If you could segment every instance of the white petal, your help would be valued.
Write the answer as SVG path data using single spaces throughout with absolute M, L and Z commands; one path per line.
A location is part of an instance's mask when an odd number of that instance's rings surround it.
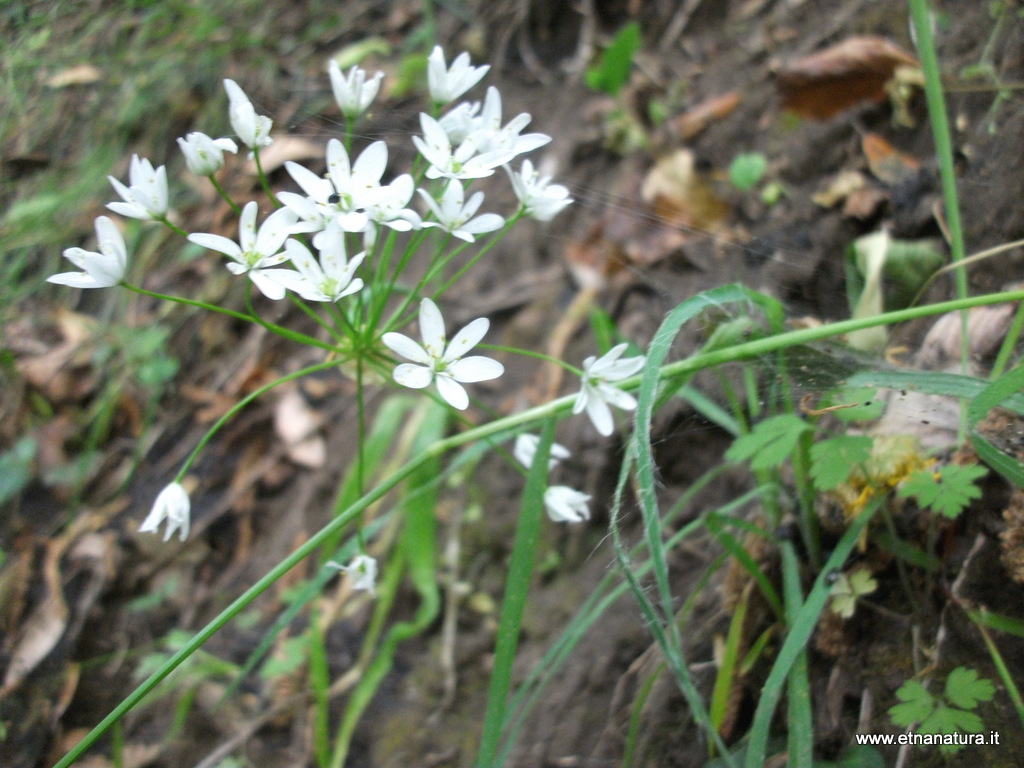
M 280 270 L 253 270 L 248 273 L 250 278 L 263 295 L 272 300 L 279 300 L 284 298 L 285 294 L 285 286 L 276 280 L 274 273 Z
M 325 204 L 332 191 L 332 187 L 330 181 L 319 176 L 298 163 L 287 161 L 285 167 L 292 178 L 308 196 L 321 203 Z
M 356 160 L 353 166 L 353 176 L 363 185 L 378 185 L 387 165 L 388 157 L 387 144 L 383 141 L 376 141 L 365 148 Z
M 473 356 L 451 363 L 446 370 L 457 381 L 469 383 L 490 380 L 500 377 L 504 372 L 504 367 L 501 363 L 490 358 L 479 356 Z
M 99 284 L 96 279 L 84 272 L 68 272 L 53 275 L 47 278 L 47 282 L 51 283 L 64 285 L 77 288 L 91 288 L 110 287 Z
M 403 334 L 392 332 L 382 335 L 382 342 L 390 349 L 405 358 L 422 365 L 429 366 L 433 366 L 433 360 L 427 352 L 416 342 Z
M 442 358 L 442 362 L 449 363 L 459 359 L 479 343 L 487 332 L 489 328 L 489 320 L 485 318 L 478 318 L 456 333 L 447 347 Z
M 614 430 L 614 425 L 610 409 L 603 399 L 593 396 L 589 396 L 586 401 L 586 412 L 599 434 L 606 436 L 610 436 Z
M 637 406 L 637 401 L 632 395 L 608 384 L 602 383 L 597 386 L 602 399 L 608 403 L 624 410 L 634 410 Z
M 443 399 L 455 408 L 459 410 L 465 410 L 468 406 L 469 402 L 468 395 L 463 387 L 448 375 L 440 374 L 436 378 L 438 391 Z
M 257 237 L 256 222 L 256 218 L 258 210 L 258 204 L 254 201 L 250 201 L 244 206 L 239 219 L 239 243 L 243 253 L 251 252 L 255 249 Z
M 242 251 L 238 244 L 227 238 L 219 235 L 203 233 L 189 234 L 187 239 L 191 242 L 205 248 L 219 252 L 237 260 L 241 260 L 242 256 Z
M 444 353 L 446 341 L 444 321 L 440 311 L 436 304 L 430 298 L 424 298 L 421 302 L 419 316 L 420 333 L 423 340 L 425 351 L 434 359 L 440 359 Z
M 424 388 L 430 384 L 434 377 L 432 369 L 420 365 L 408 364 L 401 364 L 394 369 L 394 378 L 397 383 L 403 386 L 416 389 L 420 389 Z
M 485 213 L 469 221 L 462 226 L 460 230 L 473 234 L 482 234 L 498 230 L 505 224 L 505 220 L 502 216 L 492 213 Z
M 280 208 L 272 213 L 261 225 L 256 239 L 255 250 L 266 257 L 277 253 L 290 233 L 290 228 L 296 221 L 296 214 L 288 208 Z

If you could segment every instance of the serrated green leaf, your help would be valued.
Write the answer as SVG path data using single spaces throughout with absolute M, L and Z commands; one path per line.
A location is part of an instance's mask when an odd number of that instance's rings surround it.
M 865 462 L 869 458 L 873 441 L 870 437 L 853 435 L 842 435 L 820 441 L 812 446 L 810 451 L 811 463 L 811 474 L 814 486 L 819 492 L 833 489 L 848 479 L 853 468 Z
M 756 425 L 751 432 L 738 438 L 726 452 L 726 458 L 735 461 L 749 460 L 753 470 L 760 470 L 779 465 L 789 457 L 802 434 L 811 429 L 809 424 L 793 414 L 781 414 L 765 420 Z
M 977 733 L 983 729 L 983 723 L 980 717 L 974 713 L 951 707 L 944 706 L 940 704 L 931 715 L 921 722 L 917 729 L 918 733 L 942 734 L 955 733 Z
M 948 676 L 943 694 L 948 702 L 967 710 L 973 710 L 979 702 L 991 700 L 995 692 L 995 686 L 987 679 L 978 677 L 978 673 L 973 669 L 961 667 L 957 667 Z
M 935 699 L 918 680 L 906 680 L 896 692 L 896 696 L 903 703 L 895 705 L 888 710 L 890 719 L 894 724 L 902 726 L 909 726 L 916 722 L 921 722 L 928 718 L 935 708 Z
M 898 495 L 904 498 L 913 496 L 921 506 L 929 508 L 951 519 L 956 518 L 972 499 L 980 498 L 981 492 L 974 482 L 988 472 L 987 468 L 978 464 L 964 466 L 952 464 L 941 467 L 938 471 L 920 470 L 911 474 L 898 490 Z

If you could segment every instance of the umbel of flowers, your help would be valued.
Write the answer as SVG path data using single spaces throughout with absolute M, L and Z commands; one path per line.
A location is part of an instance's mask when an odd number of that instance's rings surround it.
M 298 191 L 271 192 L 261 169 L 259 151 L 273 142 L 271 118 L 259 114 L 243 89 L 234 80 L 225 80 L 229 122 L 236 138 L 214 138 L 196 131 L 178 140 L 188 172 L 206 177 L 239 215 L 237 237 L 182 231 L 167 218 L 171 209 L 166 168 L 134 155 L 131 159 L 128 184 L 109 178 L 120 199 L 106 206 L 120 216 L 161 223 L 194 244 L 223 256 L 225 268 L 274 301 L 288 299 L 300 305 L 331 337 L 331 343 L 264 322 L 251 307 L 249 316 L 205 304 L 208 309 L 243 317 L 288 337 L 328 349 L 334 357 L 358 356 L 367 369 L 390 376 L 397 385 L 431 392 L 455 409 L 466 410 L 471 398 L 465 386 L 501 377 L 505 367 L 489 356 L 469 354 L 490 330 L 487 318 L 474 319 L 449 339 L 438 300 L 456 277 L 477 260 L 521 217 L 548 222 L 572 202 L 568 189 L 538 172 L 531 160 L 517 158 L 549 143 L 549 135 L 524 132 L 531 119 L 525 112 L 505 121 L 499 90 L 489 86 L 482 101 L 453 102 L 479 83 L 489 67 L 474 67 L 464 52 L 448 65 L 440 46 L 429 55 L 427 71 L 431 113 L 419 115 L 422 134 L 411 137 L 419 158 L 411 171 L 389 176 L 389 145 L 377 140 L 350 154 L 352 134 L 328 141 L 324 175 L 291 161 L 284 165 Z M 621 358 L 627 346 L 621 344 L 602 357 L 585 360 L 574 413 L 585 412 L 602 436 L 615 429 L 609 406 L 631 411 L 637 402 L 617 385 L 641 370 L 643 357 Z M 129 282 L 130 259 L 119 225 L 103 215 L 95 222 L 97 251 L 69 247 L 63 255 L 81 271 L 53 275 L 49 281 L 77 288 L 136 287 Z M 333 61 L 327 68 L 334 97 L 349 125 L 368 110 L 380 92 L 383 75 L 354 67 L 345 73 Z M 239 152 L 235 139 L 249 150 L 268 196 L 264 206 L 254 200 L 238 205 L 222 190 L 215 178 L 228 154 Z M 158 496 L 140 530 L 156 532 L 166 522 L 165 539 L 177 532 L 183 540 L 189 531 L 190 501 L 181 483 L 188 464 Z M 565 486 L 552 486 L 544 503 L 553 521 L 580 521 L 589 517 L 586 495 Z M 508 214 L 486 211 L 484 191 L 468 189 L 475 180 L 491 176 L 501 169 L 508 177 L 519 206 Z M 377 567 L 362 553 L 347 568 L 356 588 L 372 589 Z M 414 251 L 423 249 L 431 256 L 425 276 L 413 278 L 406 271 Z M 449 278 L 452 261 L 483 237 L 477 252 Z M 418 340 L 396 330 L 418 318 Z M 528 435 L 515 452 L 522 462 L 528 457 L 531 441 Z M 556 445 L 551 461 L 564 460 L 568 451 Z

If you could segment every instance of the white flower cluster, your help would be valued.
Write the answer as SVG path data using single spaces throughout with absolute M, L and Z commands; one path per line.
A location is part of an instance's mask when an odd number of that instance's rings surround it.
M 428 85 L 435 116 L 420 114 L 421 136 L 412 136 L 426 183 L 420 189 L 410 172 L 387 179 L 389 150 L 384 141 L 373 141 L 352 157 L 343 141 L 331 139 L 326 146 L 326 172 L 322 175 L 292 161 L 284 166 L 298 190 L 276 193 L 277 209 L 261 217 L 257 201 L 248 202 L 240 209 L 237 241 L 216 233 L 185 233 L 171 222 L 166 168 L 134 155 L 131 159 L 128 185 L 110 176 L 110 182 L 121 199 L 106 206 L 123 217 L 160 222 L 199 246 L 223 254 L 230 273 L 245 276 L 267 299 L 281 300 L 291 293 L 305 301 L 332 304 L 392 287 L 395 276 L 386 274 L 393 238 L 381 239 L 381 231 L 437 230 L 456 240 L 472 243 L 478 236 L 500 231 L 508 224 L 505 215 L 483 211 L 484 192 L 467 190 L 473 181 L 505 169 L 519 204 L 514 216 L 549 221 L 572 202 L 568 190 L 540 173 L 525 159 L 517 172 L 509 165 L 519 156 L 548 144 L 550 136 L 524 132 L 532 117 L 524 112 L 504 122 L 499 90 L 489 86 L 482 101 L 449 105 L 477 84 L 490 68 L 472 66 L 465 52 L 448 65 L 439 46 L 428 56 Z M 393 375 L 398 384 L 419 390 L 434 384 L 440 397 L 456 409 L 467 409 L 470 399 L 463 384 L 492 380 L 504 374 L 503 364 L 484 356 L 467 356 L 490 329 L 487 318 L 475 319 L 447 340 L 442 312 L 431 298 L 421 298 L 419 306 L 419 342 L 399 332 L 382 333 L 381 344 L 408 362 L 398 363 Z M 121 230 L 111 218 L 102 215 L 95 221 L 97 252 L 71 247 L 63 255 L 81 271 L 52 275 L 48 281 L 79 288 L 105 288 L 125 283 L 129 264 L 128 251 Z M 619 360 L 624 344 L 601 359 L 585 361 L 583 383 L 574 412 L 585 410 L 599 432 L 607 436 L 614 429 L 609 404 L 629 410 L 636 402 L 615 384 L 639 371 L 644 359 Z M 242 88 L 232 80 L 223 81 L 229 101 L 228 118 L 236 138 L 258 162 L 260 149 L 272 144 L 272 120 L 259 114 Z M 327 68 L 335 101 L 348 121 L 360 117 L 378 96 L 384 75 L 354 67 L 345 73 L 332 61 Z M 188 172 L 213 179 L 224 163 L 224 153 L 238 153 L 236 140 L 193 132 L 178 140 Z M 165 540 L 175 532 L 187 537 L 190 505 L 187 492 L 176 480 L 161 492 L 140 530 L 155 532 L 166 521 Z M 549 515 L 559 521 L 579 521 L 588 518 L 587 495 L 556 485 L 544 495 Z M 366 556 L 347 568 L 357 588 L 372 588 L 376 562 Z M 568 455 L 562 446 L 553 447 L 552 463 Z M 517 456 L 525 460 L 529 440 L 517 446 Z

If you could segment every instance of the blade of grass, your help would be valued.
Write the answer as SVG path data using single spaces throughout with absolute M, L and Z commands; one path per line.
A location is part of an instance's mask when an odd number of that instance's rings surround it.
M 789 760 L 788 764 L 796 766 L 811 765 L 813 761 L 813 721 L 809 686 L 806 649 L 800 649 L 789 673 L 787 682 L 788 694 L 787 731 Z M 792 541 L 784 540 L 779 545 L 782 561 L 782 579 L 787 621 L 792 629 L 804 600 L 800 584 L 800 562 Z
M 937 157 L 952 261 L 955 265 L 963 261 L 965 254 L 963 234 L 960 220 L 953 149 L 941 79 L 941 73 L 932 35 L 933 18 L 928 0 L 909 0 L 909 9 L 924 78 L 924 89 Z M 967 331 L 967 315 L 965 311 L 962 315 L 961 340 L 962 370 L 966 370 L 969 357 L 969 341 Z M 962 299 L 968 296 L 966 269 L 954 269 L 956 296 Z
M 716 676 L 709 705 L 709 716 L 713 728 L 720 733 L 734 686 L 736 668 L 739 652 L 739 643 L 742 638 L 749 597 L 749 589 L 735 606 L 721 656 L 719 667 Z M 714 753 L 709 753 L 709 757 L 713 757 Z
M 986 611 L 983 609 L 979 611 L 968 610 L 967 614 L 974 622 L 981 634 L 1002 682 L 1023 726 L 1024 724 L 1024 702 L 1019 689 L 999 650 L 987 629 L 988 623 L 985 618 Z
M 495 761 L 499 739 L 505 723 L 508 698 L 511 685 L 511 673 L 526 600 L 529 591 L 544 505 L 543 498 L 547 483 L 548 463 L 556 422 L 554 419 L 546 421 L 542 429 L 539 443 L 528 474 L 514 539 L 496 640 L 495 655 L 489 687 L 480 745 L 476 761 L 477 768 L 492 768 L 497 765 Z
M 774 711 L 789 677 L 790 670 L 803 652 L 829 596 L 831 587 L 825 582 L 830 571 L 842 567 L 864 529 L 879 508 L 879 499 L 872 499 L 858 517 L 851 522 L 821 570 L 806 598 L 795 614 L 773 666 L 764 684 L 751 727 L 744 768 L 763 768 Z

